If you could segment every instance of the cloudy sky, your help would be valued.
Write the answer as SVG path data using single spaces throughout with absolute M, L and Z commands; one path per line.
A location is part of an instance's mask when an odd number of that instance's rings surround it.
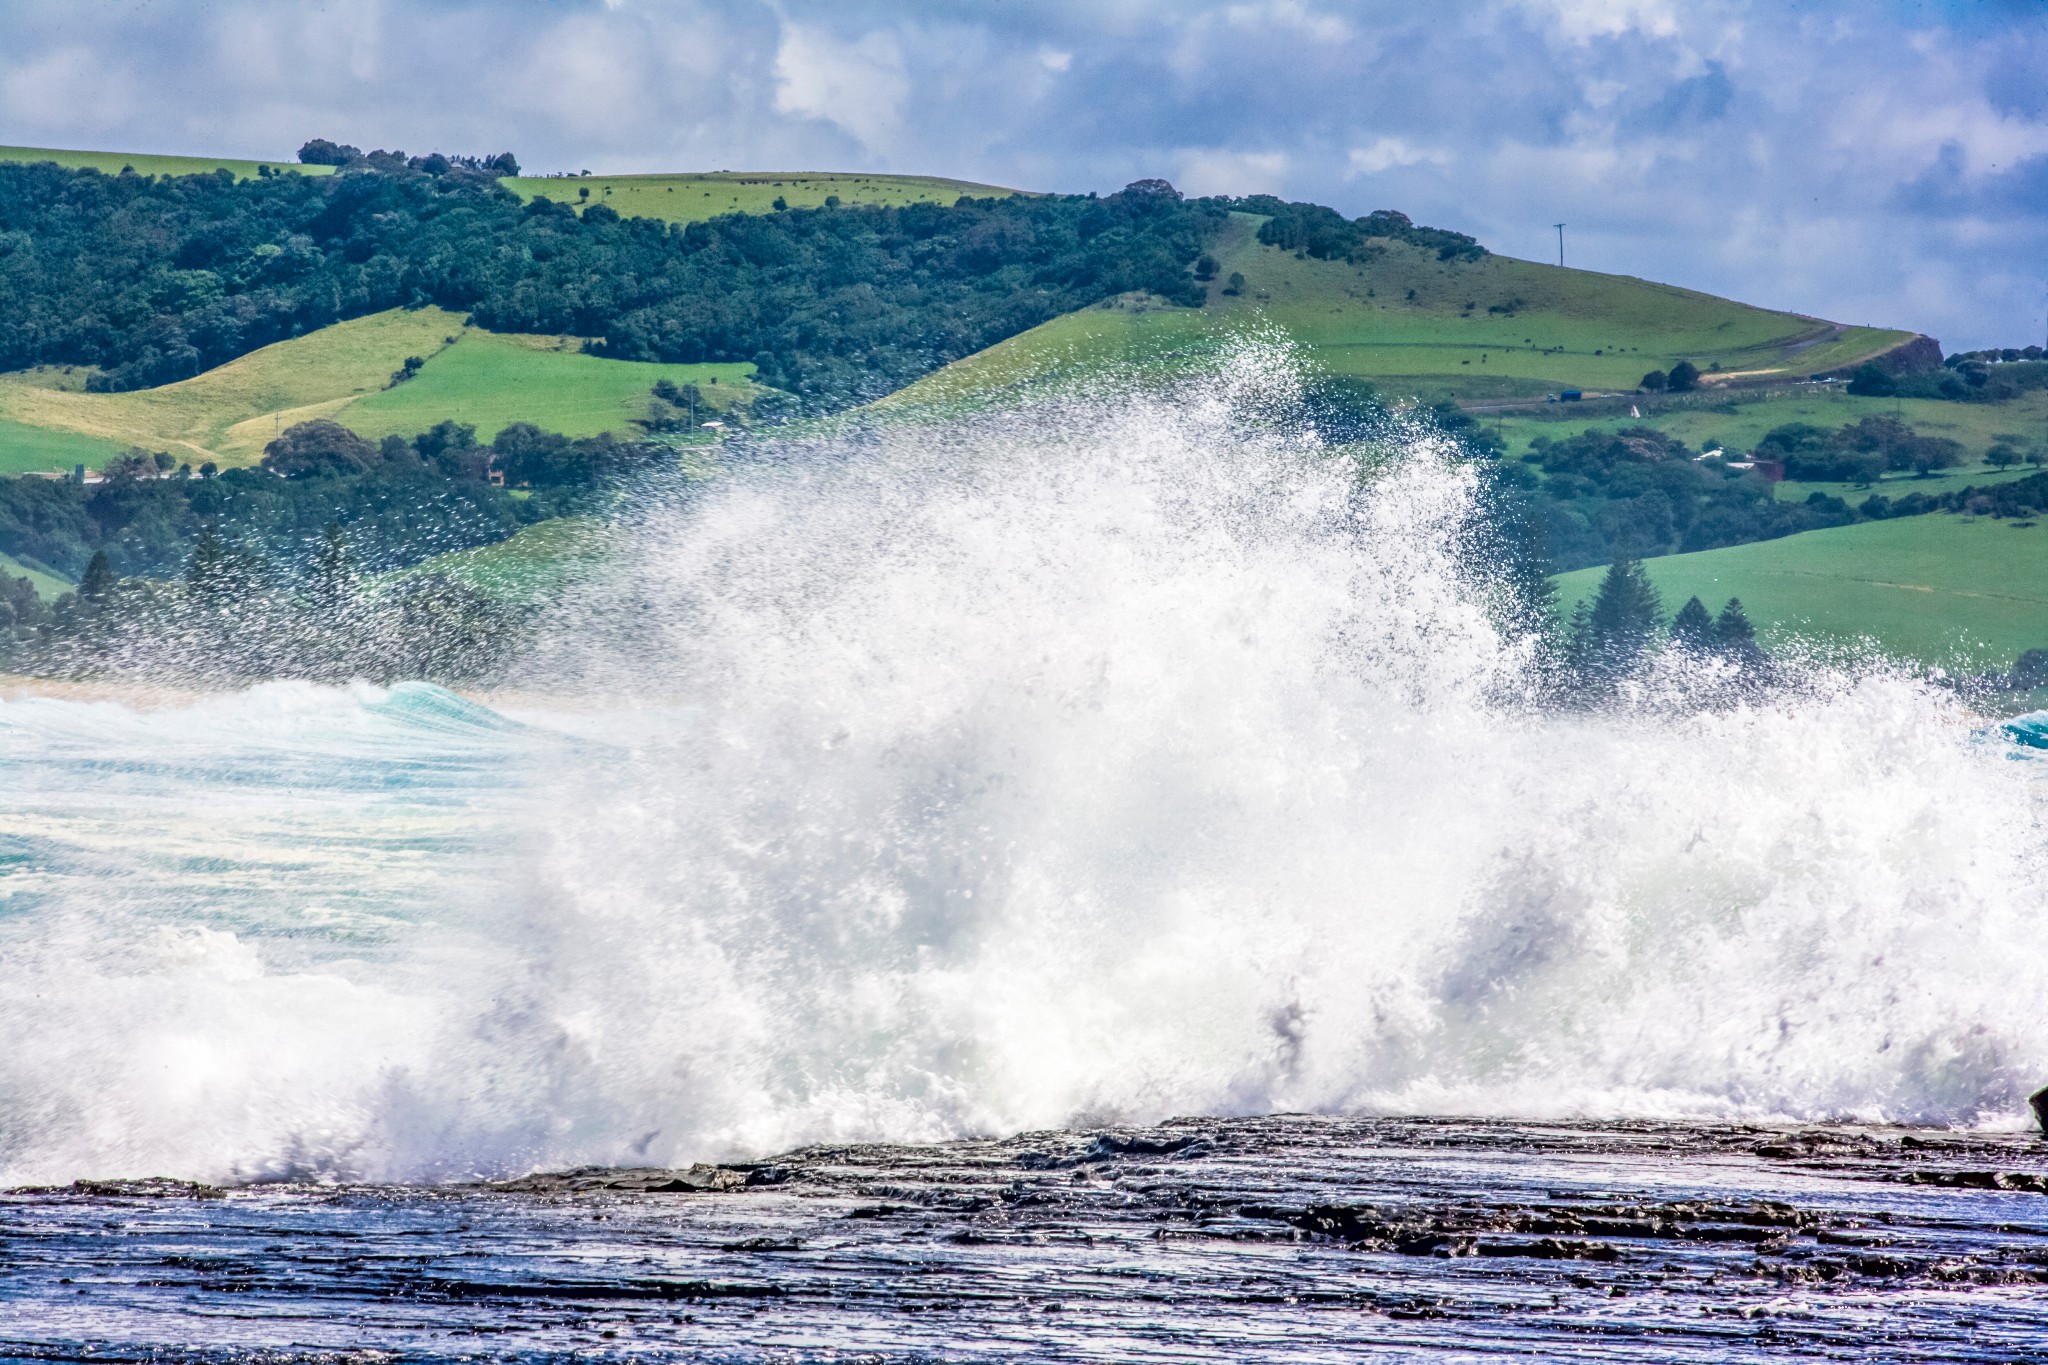
M 1188 192 L 1275 192 L 1360 213 L 1385 206 L 1471 233 L 1504 254 L 1555 259 L 1554 222 L 1566 221 L 1570 264 L 1646 276 L 1840 320 L 1920 328 L 1954 349 L 2042 341 L 2048 301 L 2048 0 L 892 0 L 5 0 L 0 6 L 0 144 L 281 158 L 309 135 L 418 152 L 513 150 L 531 170 L 852 169 L 930 173 L 1044 190 L 1111 190 L 1139 176 L 1164 175 Z

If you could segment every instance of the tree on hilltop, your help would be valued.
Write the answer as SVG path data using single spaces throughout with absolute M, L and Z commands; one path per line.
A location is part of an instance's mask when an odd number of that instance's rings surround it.
M 314 138 L 304 143 L 297 154 L 300 164 L 341 166 L 363 157 L 361 149 L 351 145 L 341 144 L 322 138 Z

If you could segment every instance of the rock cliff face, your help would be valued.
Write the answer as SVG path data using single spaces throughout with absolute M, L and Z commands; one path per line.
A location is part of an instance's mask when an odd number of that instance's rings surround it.
M 1943 353 L 1937 340 L 1925 335 L 1919 335 L 1877 357 L 1875 363 L 1894 376 L 1927 372 L 1940 368 L 1943 358 Z

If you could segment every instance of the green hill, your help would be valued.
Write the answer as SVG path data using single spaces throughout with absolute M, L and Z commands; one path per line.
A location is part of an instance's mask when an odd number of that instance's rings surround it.
M 1911 332 L 1843 326 L 1651 282 L 1494 256 L 1475 261 L 1439 260 L 1434 252 L 1397 242 L 1363 265 L 1309 258 L 1256 241 L 1258 219 L 1242 214 L 1212 252 L 1219 265 L 1204 308 L 1175 308 L 1152 300 L 1128 299 L 1063 316 L 950 366 L 884 402 L 884 406 L 956 402 L 1055 377 L 1131 366 L 1166 372 L 1249 330 L 1264 329 L 1293 341 L 1330 372 L 1368 379 L 1389 393 L 1474 399 L 1528 397 L 1564 390 L 1632 389 L 1646 372 L 1689 359 L 1710 377 L 1779 378 L 1850 366 L 1912 339 Z M 1243 277 L 1239 292 L 1228 293 L 1232 274 Z
M 1964 669 L 2007 666 L 2025 649 L 2048 647 L 2048 524 L 1932 514 L 1810 532 L 1775 540 L 1644 561 L 1669 613 L 1694 594 L 1716 611 L 1728 597 L 1739 597 L 1767 642 L 1801 636 L 1852 646 L 1868 643 L 1900 658 Z M 1604 569 L 1587 569 L 1559 577 L 1560 599 L 1566 611 L 1595 589 Z
M 1318 259 L 1257 240 L 1262 218 L 1237 212 L 1208 244 L 1201 308 L 1138 292 L 1067 313 L 944 367 L 873 406 L 936 417 L 1057 378 L 1104 374 L 1173 375 L 1245 334 L 1285 338 L 1326 371 L 1367 380 L 1391 397 L 1515 403 L 1566 390 L 1627 392 L 1646 372 L 1689 360 L 1707 375 L 1699 394 L 1481 413 L 1516 454 L 1531 440 L 1641 419 L 1695 445 L 1747 449 L 1770 427 L 1797 420 L 1835 427 L 1867 413 L 1896 413 L 1932 435 L 1953 435 L 1975 457 L 1998 432 L 2033 431 L 2048 417 L 2048 392 L 1998 406 L 1850 397 L 1804 389 L 1728 389 L 1728 380 L 1775 381 L 1846 368 L 1913 339 L 1909 332 L 1847 326 L 1636 279 L 1493 256 L 1446 259 L 1426 246 L 1385 238 L 1356 261 Z M 697 385 L 711 413 L 758 394 L 751 364 L 660 364 L 596 358 L 576 338 L 487 332 L 438 307 L 379 311 L 254 351 L 178 383 L 120 393 L 86 392 L 86 371 L 51 367 L 0 375 L 0 473 L 63 470 L 138 446 L 197 463 L 250 464 L 284 426 L 325 416 L 372 437 L 417 432 L 447 418 L 472 424 L 486 441 L 515 421 L 574 436 L 632 430 L 658 380 Z M 1868 634 L 1905 655 L 2003 659 L 2040 643 L 2036 530 L 1938 515 L 1843 528 L 1653 562 L 1668 595 L 1742 596 L 1762 625 L 1847 639 Z M 790 206 L 935 203 L 1020 192 L 940 178 L 826 173 L 723 173 L 506 179 L 517 194 L 679 223 Z M 554 560 L 588 558 L 588 536 L 540 528 L 444 567 L 508 592 Z M 10 148 L 0 158 L 162 175 L 226 170 L 252 177 L 267 163 Z M 1912 483 L 1915 490 L 1995 476 L 1974 470 Z M 1189 300 L 1193 285 L 1168 275 L 1146 285 Z M 1850 491 L 1785 485 L 1780 498 Z M 410 381 L 390 382 L 409 356 L 422 360 Z M 1561 580 L 1575 593 L 1598 571 Z
M 140 175 L 171 176 L 206 174 L 225 169 L 240 179 L 254 179 L 266 168 L 273 173 L 286 172 L 317 176 L 333 174 L 333 166 L 303 165 L 288 157 L 265 163 L 253 160 L 19 147 L 0 147 L 0 162 L 51 162 L 69 169 L 93 169 L 112 175 L 129 169 Z
M 604 359 L 582 353 L 580 339 L 487 333 L 473 328 L 462 333 L 460 344 L 445 346 L 432 355 L 414 380 L 352 401 L 336 411 L 335 419 L 366 436 L 412 435 L 448 418 L 475 426 L 480 440 L 491 440 L 506 426 L 520 421 L 571 437 L 633 431 L 632 422 L 647 415 L 652 387 L 659 381 L 697 385 L 708 403 L 698 414 L 705 418 L 761 391 L 749 380 L 754 367 L 744 364 L 677 365 Z
M 730 213 L 768 213 L 778 197 L 790 208 L 822 208 L 829 196 L 846 205 L 900 205 L 925 202 L 950 204 L 960 197 L 1004 197 L 1018 190 L 940 177 L 828 172 L 718 172 L 500 178 L 500 183 L 526 199 L 545 198 L 581 207 L 592 202 L 604 202 L 623 216 L 641 216 L 686 223 Z M 263 170 L 321 176 L 334 174 L 335 166 L 301 164 L 289 157 L 271 161 L 25 147 L 0 147 L 0 162 L 51 162 L 69 169 L 93 169 L 112 175 L 128 169 L 142 175 L 171 176 L 206 174 L 225 169 L 240 179 L 256 178 Z
M 624 217 L 650 217 L 684 224 L 729 213 L 771 213 L 778 197 L 790 208 L 820 208 L 831 197 L 846 205 L 901 205 L 926 202 L 950 204 L 961 197 L 1006 197 L 1019 191 L 946 178 L 822 172 L 720 172 L 647 175 L 507 178 L 500 182 L 526 198 L 545 198 L 579 207 L 602 202 Z
M 370 437 L 416 433 L 446 418 L 471 423 L 486 441 L 515 421 L 574 436 L 629 430 L 634 419 L 647 415 L 652 385 L 659 379 L 698 384 L 713 411 L 752 394 L 749 365 L 669 365 L 604 360 L 580 353 L 578 339 L 497 334 L 465 327 L 462 315 L 427 308 L 379 312 L 261 349 L 193 378 L 159 388 L 108 394 L 82 391 L 82 374 L 53 368 L 0 376 L 0 474 L 64 469 L 81 462 L 96 467 L 128 446 L 164 451 L 195 465 L 210 460 L 224 467 L 254 463 L 277 432 L 298 422 L 330 417 Z M 426 361 L 414 379 L 387 389 L 391 377 L 411 355 Z

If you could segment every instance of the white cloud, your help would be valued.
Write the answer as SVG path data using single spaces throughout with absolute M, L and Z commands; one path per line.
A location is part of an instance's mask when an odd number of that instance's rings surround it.
M 1041 46 L 1038 51 L 1038 60 L 1046 70 L 1057 73 L 1065 72 L 1070 68 L 1074 55 L 1072 51 L 1056 49 L 1048 46 Z
M 59 145 L 93 147 L 90 136 L 121 126 L 135 114 L 137 101 L 130 80 L 87 44 L 70 44 L 36 54 L 20 64 L 0 68 L 0 105 L 14 128 L 52 129 Z
M 1294 30 L 1319 43 L 1342 43 L 1353 35 L 1353 27 L 1340 17 L 1318 13 L 1295 0 L 1264 0 L 1264 3 L 1232 5 L 1225 10 L 1226 20 L 1235 27 Z
M 1236 152 L 1220 149 L 1189 149 L 1179 153 L 1176 186 L 1189 195 L 1237 195 L 1278 192 L 1285 184 L 1290 162 L 1285 152 Z
M 1680 30 L 1673 0 L 1523 0 L 1524 7 L 1545 19 L 1565 38 L 1576 43 L 1585 43 L 1596 37 L 1612 37 L 1633 32 L 1656 38 L 1670 38 Z
M 780 112 L 827 120 L 841 127 L 871 151 L 879 149 L 897 131 L 910 87 L 901 50 L 894 36 L 874 31 L 853 42 L 844 42 L 821 30 L 785 21 L 774 61 L 776 84 L 775 108 Z
M 1416 146 L 1399 137 L 1381 137 L 1367 147 L 1350 149 L 1347 160 L 1347 178 L 1365 174 L 1377 174 L 1393 168 L 1425 164 L 1446 165 L 1451 161 L 1450 155 L 1444 151 Z

